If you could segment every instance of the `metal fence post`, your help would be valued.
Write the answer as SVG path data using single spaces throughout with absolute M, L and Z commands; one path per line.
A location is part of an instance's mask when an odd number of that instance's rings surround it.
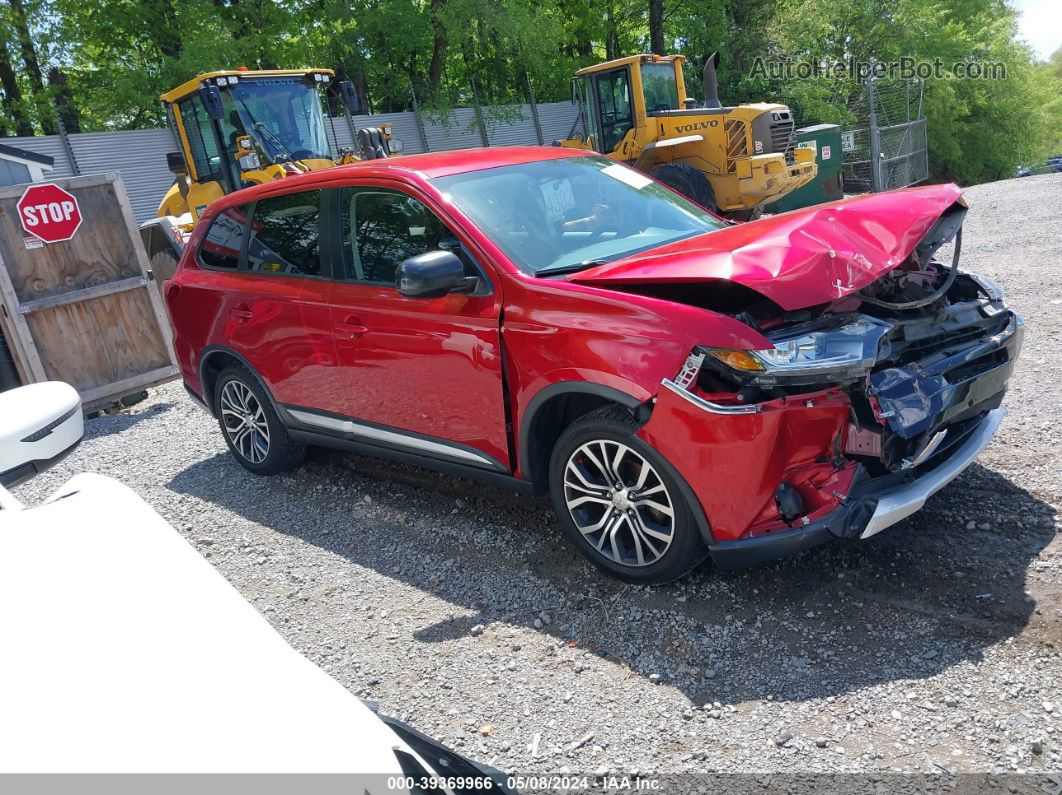
M 881 171 L 881 151 L 880 132 L 877 119 L 875 81 L 870 77 L 867 81 L 867 94 L 869 106 L 869 117 L 868 121 L 869 127 L 870 149 L 871 184 L 873 192 L 879 192 L 883 190 L 883 183 Z
M 529 76 L 525 72 L 525 79 L 527 87 L 529 104 L 530 110 L 538 141 L 540 146 L 545 145 L 545 141 L 538 114 L 534 95 Z
M 356 151 L 358 151 L 359 147 L 357 135 L 357 130 L 353 121 L 352 115 L 349 108 L 346 103 L 342 101 L 338 104 L 342 104 L 345 117 L 350 131 L 352 142 L 352 148 Z M 337 139 L 336 143 L 337 148 L 341 148 Z
M 474 108 L 475 116 L 480 133 L 481 140 L 484 147 L 490 146 L 488 133 L 483 114 L 478 92 L 474 78 L 470 80 L 474 101 Z
M 64 124 L 60 115 L 56 113 L 55 120 L 57 125 L 58 133 L 66 152 L 74 176 L 81 176 L 81 171 L 76 159 L 72 144 Z
M 430 149 L 425 128 L 421 117 L 418 103 L 412 81 L 409 81 L 409 87 L 415 121 L 424 151 L 429 153 Z

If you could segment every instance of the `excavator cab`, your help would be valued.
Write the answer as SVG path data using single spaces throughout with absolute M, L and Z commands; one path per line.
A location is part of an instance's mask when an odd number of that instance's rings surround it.
M 366 159 L 388 157 L 401 150 L 401 143 L 391 137 L 389 124 L 357 131 L 358 150 L 346 147 L 333 158 L 320 95 L 334 83 L 334 71 L 326 69 L 252 70 L 242 68 L 204 73 L 161 96 L 171 130 L 181 149 L 167 154 L 167 166 L 176 179 L 160 203 L 156 218 L 141 225 L 141 235 L 157 282 L 161 285 L 172 275 L 185 242 L 206 206 L 221 196 L 247 186 Z M 338 94 L 352 116 L 365 112 L 350 81 L 338 82 Z
M 594 151 L 635 166 L 710 210 L 741 221 L 758 216 L 764 206 L 813 179 L 817 170 L 813 152 L 794 148 L 794 120 L 787 106 L 765 102 L 724 108 L 718 98 L 715 72 L 719 55 L 712 55 L 704 69 L 706 97 L 702 107 L 687 95 L 682 66 L 685 56 L 635 55 L 580 69 L 572 80 L 572 99 L 582 111 L 567 139 L 554 142 L 558 145 Z M 580 125 L 585 134 L 575 134 Z
M 639 124 L 645 127 L 648 114 L 681 108 L 685 99 L 685 86 L 681 69 L 682 56 L 645 60 L 643 55 L 599 65 L 612 67 L 607 69 L 595 67 L 580 71 L 572 80 L 573 101 L 582 106 L 587 136 L 585 142 L 590 149 L 608 154 L 620 150 L 629 132 Z
M 193 224 L 205 207 L 220 196 L 246 186 L 269 181 L 291 174 L 313 171 L 334 166 L 321 105 L 320 89 L 329 85 L 335 76 L 331 70 L 216 71 L 202 75 L 161 96 L 173 131 L 182 151 L 170 154 L 167 161 L 177 180 L 160 207 L 159 216 L 179 216 L 189 211 Z

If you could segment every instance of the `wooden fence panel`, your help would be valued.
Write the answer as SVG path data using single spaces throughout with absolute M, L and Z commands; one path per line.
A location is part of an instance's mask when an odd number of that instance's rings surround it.
M 20 224 L 16 205 L 26 186 L 0 188 L 0 303 L 3 309 L 3 329 L 24 383 L 46 380 L 63 380 L 78 388 L 87 409 L 113 401 L 130 393 L 172 379 L 176 375 L 168 322 L 160 296 L 148 277 L 148 265 L 123 184 L 115 171 L 53 181 L 76 196 L 83 220 L 72 240 L 42 245 L 28 239 Z

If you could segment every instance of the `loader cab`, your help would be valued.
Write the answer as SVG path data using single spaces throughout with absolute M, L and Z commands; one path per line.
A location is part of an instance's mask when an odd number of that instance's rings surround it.
M 320 170 L 335 165 L 325 126 L 320 91 L 331 83 L 334 75 L 330 70 L 219 71 L 203 74 L 162 96 L 172 130 L 181 150 L 167 159 L 176 177 L 175 187 L 163 201 L 159 215 L 180 215 L 190 211 L 193 223 L 205 207 L 221 196 L 249 185 L 271 181 L 289 174 Z
M 601 153 L 626 155 L 625 149 L 630 148 L 633 156 L 635 144 L 652 133 L 648 125 L 648 117 L 654 114 L 683 108 L 685 100 L 685 86 L 682 73 L 683 56 L 640 55 L 607 62 L 580 70 L 573 79 L 573 100 L 582 106 L 589 147 Z M 635 135 L 627 137 L 632 128 Z

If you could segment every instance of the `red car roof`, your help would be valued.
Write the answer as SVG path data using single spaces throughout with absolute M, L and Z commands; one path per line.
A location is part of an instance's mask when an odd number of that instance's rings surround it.
M 332 182 L 340 182 L 355 176 L 388 177 L 398 171 L 418 174 L 429 179 L 503 166 L 588 155 L 594 152 L 568 148 L 523 146 L 511 147 L 478 148 L 398 156 L 393 158 L 361 161 L 350 165 L 333 167 L 242 189 L 219 198 L 211 206 L 216 210 L 251 201 L 263 195 L 283 193 L 300 188 L 309 189 L 316 187 L 325 188 Z
M 381 166 L 413 170 L 431 178 L 510 165 L 584 155 L 593 153 L 568 148 L 537 146 L 521 146 L 466 149 L 403 156 L 381 161 L 366 161 L 348 168 L 358 168 L 370 163 Z

